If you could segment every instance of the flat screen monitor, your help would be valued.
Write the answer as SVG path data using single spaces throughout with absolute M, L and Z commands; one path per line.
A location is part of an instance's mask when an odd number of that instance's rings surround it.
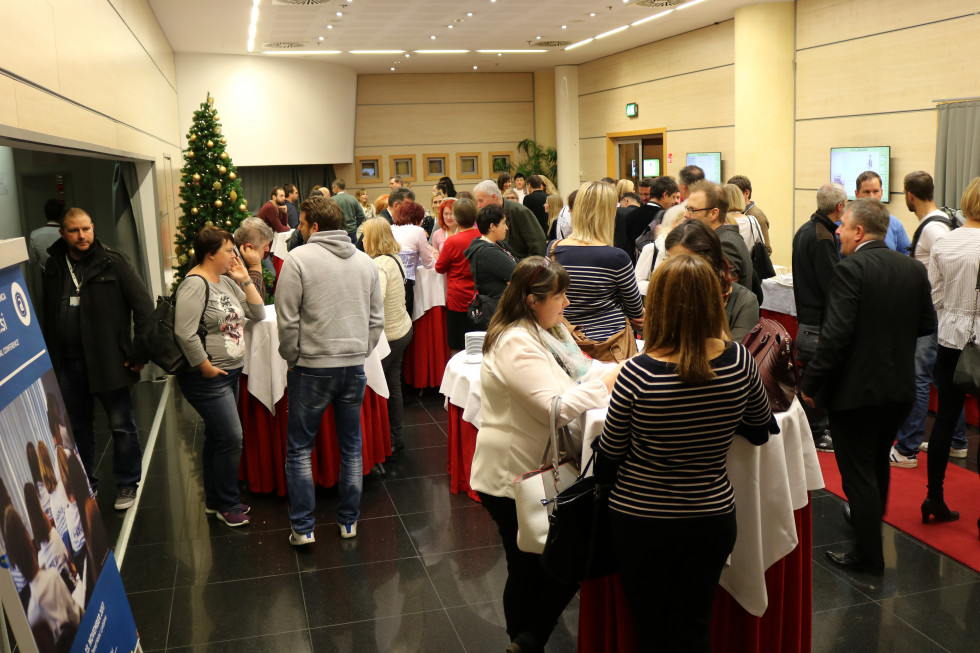
M 882 179 L 882 202 L 889 202 L 890 146 L 879 147 L 849 147 L 831 148 L 830 177 L 831 181 L 843 185 L 847 193 L 848 199 L 855 200 L 856 184 L 856 179 L 862 173 L 870 170 L 876 172 Z
M 661 176 L 660 167 L 660 159 L 643 159 L 642 166 L 643 178 L 652 178 Z
M 686 160 L 686 165 L 696 165 L 702 169 L 707 180 L 716 183 L 721 183 L 721 152 L 698 152 L 696 153 L 687 153 Z

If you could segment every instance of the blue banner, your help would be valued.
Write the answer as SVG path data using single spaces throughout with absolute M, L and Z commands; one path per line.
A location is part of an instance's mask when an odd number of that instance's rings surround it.
M 37 316 L 32 307 L 19 266 L 11 266 L 0 270 L 0 411 L 22 393 L 51 366 Z
M 104 651 L 114 653 L 135 652 L 139 639 L 138 634 L 121 578 L 115 562 L 114 556 L 110 553 L 107 559 L 79 629 L 70 653 L 99 653 Z

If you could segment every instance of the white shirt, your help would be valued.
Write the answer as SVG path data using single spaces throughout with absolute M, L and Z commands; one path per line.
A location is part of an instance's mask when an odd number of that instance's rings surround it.
M 976 303 L 976 286 L 978 270 L 980 263 L 980 228 L 961 227 L 941 238 L 932 248 L 928 273 L 932 289 L 932 297 L 938 316 L 938 343 L 943 346 L 962 350 L 969 338 L 971 327 L 975 328 L 975 333 L 980 332 L 974 310 Z
M 764 242 L 760 227 L 755 217 L 746 214 L 738 213 L 728 215 L 733 218 L 749 251 L 759 242 Z
M 930 257 L 932 249 L 937 241 L 950 232 L 949 227 L 942 221 L 937 220 L 931 222 L 924 227 L 921 232 L 916 247 L 916 251 L 912 253 L 916 259 L 924 264 L 927 270 L 929 269 Z M 929 213 L 921 219 L 924 221 L 932 216 L 938 216 L 947 219 L 947 215 L 942 211 L 938 209 Z
M 415 280 L 415 271 L 418 265 L 430 270 L 435 263 L 425 230 L 418 226 L 409 224 L 407 225 L 393 225 L 391 229 L 394 237 L 401 247 L 399 254 L 403 264 L 408 279 Z
M 571 209 L 566 205 L 561 210 L 557 218 L 556 235 L 557 239 L 563 239 L 571 237 L 572 232 L 571 219 Z

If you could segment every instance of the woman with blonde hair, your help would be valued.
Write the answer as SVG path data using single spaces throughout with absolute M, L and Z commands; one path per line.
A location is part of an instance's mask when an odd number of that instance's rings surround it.
M 755 218 L 744 213 L 745 207 L 744 195 L 739 187 L 731 183 L 723 185 L 723 191 L 728 203 L 728 222 L 736 224 L 740 234 L 750 252 L 757 243 L 765 243 L 761 225 Z
M 545 210 L 548 216 L 548 234 L 553 236 L 554 225 L 565 205 L 561 196 L 557 194 L 548 195 L 545 205 Z
M 365 189 L 357 189 L 353 192 L 355 197 L 361 206 L 365 216 L 365 221 L 374 218 L 376 214 L 374 206 L 369 200 L 368 195 Z
M 622 199 L 625 194 L 635 192 L 635 186 L 632 180 L 628 179 L 621 179 L 616 182 L 616 190 L 618 199 Z
M 402 430 L 404 415 L 402 388 L 402 366 L 405 351 L 413 336 L 413 323 L 406 309 L 405 292 L 405 269 L 399 256 L 400 246 L 393 236 L 391 226 L 382 218 L 374 218 L 363 223 L 363 249 L 373 260 L 378 269 L 385 314 L 384 327 L 385 336 L 389 344 L 390 352 L 381 362 L 389 390 L 387 404 L 393 456 L 403 451 Z
M 743 346 L 718 336 L 728 332 L 717 271 L 702 256 L 672 255 L 653 275 L 647 297 L 644 327 L 645 353 L 626 361 L 616 382 L 597 451 L 596 476 L 598 483 L 614 485 L 609 495 L 609 531 L 620 567 L 623 587 L 636 629 L 637 649 L 710 653 L 711 614 L 719 577 L 737 537 L 733 490 L 726 472 L 726 457 L 736 432 L 754 445 L 764 444 L 775 425 L 768 399 L 753 357 Z
M 625 328 L 627 317 L 635 328 L 642 326 L 643 304 L 634 275 L 632 261 L 627 253 L 613 246 L 615 212 L 617 205 L 616 190 L 608 183 L 597 181 L 584 183 L 577 193 L 571 218 L 572 236 L 549 244 L 549 255 L 566 269 L 571 280 L 567 294 L 570 304 L 564 315 L 570 323 L 577 326 L 592 340 L 605 341 Z

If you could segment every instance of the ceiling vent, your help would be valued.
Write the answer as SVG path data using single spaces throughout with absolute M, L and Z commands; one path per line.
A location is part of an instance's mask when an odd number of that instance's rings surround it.
M 548 41 L 537 41 L 533 43 L 534 47 L 549 48 L 558 48 L 565 47 L 571 44 L 571 41 L 565 41 L 552 40 Z
M 300 42 L 271 42 L 262 44 L 264 48 L 284 50 L 304 48 L 307 44 Z
M 626 6 L 645 8 L 668 8 L 677 6 L 688 1 L 689 0 L 634 0 Z
M 272 6 L 311 6 L 329 4 L 330 0 L 272 0 Z

